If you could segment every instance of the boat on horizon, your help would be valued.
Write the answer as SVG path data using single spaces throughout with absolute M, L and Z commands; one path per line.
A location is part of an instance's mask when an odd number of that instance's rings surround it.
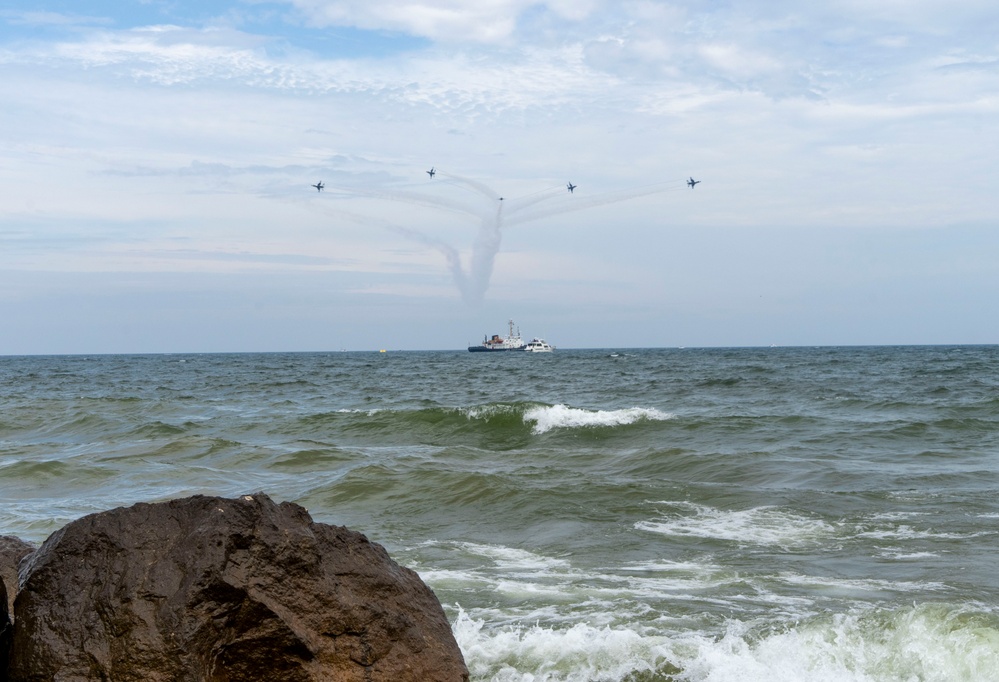
M 491 338 L 485 337 L 481 344 L 467 347 L 469 352 L 493 352 L 516 351 L 524 351 L 525 345 L 519 331 L 519 327 L 514 334 L 514 322 L 511 318 L 508 323 L 509 327 L 508 336 L 504 338 L 495 333 Z
M 543 339 L 535 337 L 525 345 L 524 350 L 526 352 L 551 352 L 554 350 L 554 346 L 550 345 Z
M 484 337 L 482 343 L 468 347 L 468 352 L 505 352 L 510 351 L 533 352 L 553 352 L 554 347 L 541 338 L 535 337 L 529 342 L 525 344 L 522 338 L 519 328 L 515 329 L 515 322 L 511 319 L 508 323 L 509 327 L 508 335 L 504 338 L 497 334 Z

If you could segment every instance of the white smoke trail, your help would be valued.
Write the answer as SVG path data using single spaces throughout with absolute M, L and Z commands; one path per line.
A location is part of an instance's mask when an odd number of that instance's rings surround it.
M 564 187 L 547 188 L 522 197 L 504 198 L 485 183 L 438 169 L 437 173 L 444 182 L 432 180 L 436 184 L 451 185 L 479 195 L 479 208 L 448 198 L 444 198 L 425 193 L 395 189 L 335 188 L 332 193 L 347 197 L 363 197 L 383 199 L 480 218 L 480 224 L 471 252 L 467 272 L 463 266 L 460 252 L 450 244 L 410 228 L 337 209 L 338 213 L 355 222 L 383 228 L 435 249 L 443 255 L 453 279 L 464 301 L 471 306 L 481 304 L 489 287 L 496 259 L 501 246 L 504 225 L 517 225 L 564 213 L 613 204 L 658 193 L 683 189 L 683 183 L 657 183 L 627 190 L 588 197 L 567 196 Z M 545 206 L 559 197 L 563 199 L 556 204 Z
M 436 172 L 444 178 L 450 178 L 455 184 L 467 187 L 482 194 L 486 199 L 495 200 L 499 198 L 497 193 L 493 189 L 482 183 L 462 176 L 440 171 Z
M 461 258 L 457 249 L 443 241 L 427 235 L 419 231 L 404 227 L 391 222 L 354 213 L 338 208 L 330 212 L 358 224 L 369 227 L 376 227 L 390 231 L 434 249 L 443 255 L 453 280 L 466 301 L 469 288 L 467 278 L 461 263 Z
M 494 216 L 484 216 L 472 249 L 472 253 L 467 281 L 468 287 L 461 292 L 467 304 L 474 305 L 481 303 L 488 288 L 491 278 L 496 256 L 500 249 L 503 202 L 500 200 Z
M 384 199 L 442 210 L 462 215 L 480 216 L 481 210 L 452 199 L 439 197 L 427 194 L 411 192 L 395 189 L 347 188 L 334 187 L 327 189 L 329 193 L 348 198 L 361 197 L 380 199 Z
M 683 190 L 683 185 L 676 183 L 656 183 L 641 187 L 596 195 L 591 197 L 582 197 L 565 199 L 556 206 L 542 208 L 523 215 L 515 215 L 507 219 L 507 225 L 522 224 L 543 218 L 570 212 L 583 210 L 622 202 L 660 193 L 679 191 Z M 533 204 L 529 204 L 516 206 L 517 213 Z

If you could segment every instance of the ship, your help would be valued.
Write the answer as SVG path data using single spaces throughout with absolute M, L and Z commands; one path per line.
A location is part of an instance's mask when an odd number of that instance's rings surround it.
M 486 337 L 481 344 L 471 346 L 467 347 L 469 352 L 492 352 L 521 351 L 525 351 L 525 345 L 522 339 L 518 328 L 516 334 L 514 332 L 514 322 L 511 318 L 509 321 L 509 331 L 507 337 L 504 338 L 495 333 L 491 338 Z
M 544 339 L 538 338 L 534 338 L 524 346 L 524 350 L 527 352 L 552 352 L 555 347 L 547 343 Z

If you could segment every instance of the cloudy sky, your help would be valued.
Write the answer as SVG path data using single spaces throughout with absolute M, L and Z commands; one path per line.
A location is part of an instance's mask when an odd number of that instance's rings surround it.
M 7 0 L 0 20 L 0 354 L 461 348 L 516 321 L 526 336 L 542 335 L 562 347 L 999 343 L 999 6 L 992 0 L 663 1 L 575 0 Z

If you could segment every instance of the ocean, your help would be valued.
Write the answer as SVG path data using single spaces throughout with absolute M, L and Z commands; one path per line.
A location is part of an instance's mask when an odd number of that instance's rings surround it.
M 360 530 L 422 576 L 442 603 L 476 682 L 749 682 L 998 680 L 999 671 L 999 346 L 559 350 L 551 354 L 439 352 L 38 356 L 0 357 L 0 532 L 38 543 L 75 517 L 115 507 L 196 494 L 235 496 L 259 491 L 306 506 L 315 520 Z

